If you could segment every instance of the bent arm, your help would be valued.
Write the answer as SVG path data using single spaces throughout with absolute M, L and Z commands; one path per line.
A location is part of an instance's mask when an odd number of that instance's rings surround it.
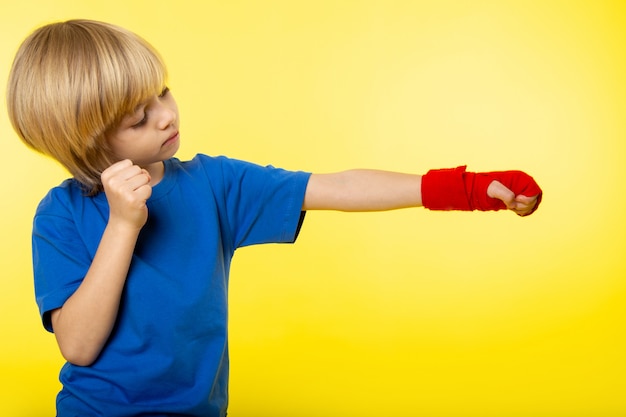
M 139 233 L 147 219 L 147 199 L 151 196 L 150 176 L 146 170 L 134 165 L 129 159 L 114 164 L 103 172 L 102 180 L 110 210 L 109 218 L 93 260 L 81 284 L 72 296 L 68 298 L 62 307 L 53 311 L 51 315 L 51 321 L 60 350 L 65 359 L 74 364 L 86 367 L 96 360 L 110 335 L 116 321 L 122 293 Z
M 377 170 L 356 169 L 330 174 L 312 174 L 308 184 L 302 210 L 374 211 L 379 211 L 422 206 L 421 189 L 421 176 L 417 175 Z
M 110 226 L 106 227 L 92 264 L 80 286 L 61 308 L 54 310 L 51 315 L 52 326 L 62 355 L 68 362 L 81 366 L 88 366 L 96 360 L 108 338 L 116 321 L 121 296 L 138 234 L 139 232 Z

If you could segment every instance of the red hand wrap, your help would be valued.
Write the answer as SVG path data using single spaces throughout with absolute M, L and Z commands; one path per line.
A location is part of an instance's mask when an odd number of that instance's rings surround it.
M 532 177 L 521 171 L 506 171 L 479 173 L 466 172 L 466 166 L 461 166 L 456 168 L 432 170 L 422 177 L 422 200 L 423 206 L 431 210 L 460 210 L 467 211 L 478 210 L 485 211 L 507 209 L 506 205 L 501 200 L 487 196 L 487 190 L 492 181 L 497 180 L 512 191 L 517 196 L 521 194 L 528 197 L 538 196 L 533 212 L 535 211 L 541 201 L 542 191 Z

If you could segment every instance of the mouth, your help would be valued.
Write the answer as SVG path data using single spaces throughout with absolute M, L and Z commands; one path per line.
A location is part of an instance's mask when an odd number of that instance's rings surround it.
M 165 146 L 167 146 L 171 144 L 176 142 L 179 138 L 179 131 L 176 131 L 173 135 L 168 138 L 164 143 L 163 141 L 162 147 Z

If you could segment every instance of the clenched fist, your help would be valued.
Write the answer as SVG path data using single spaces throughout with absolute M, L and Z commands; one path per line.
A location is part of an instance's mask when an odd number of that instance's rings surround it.
M 146 203 L 152 192 L 152 188 L 150 184 L 151 177 L 146 170 L 134 164 L 129 160 L 122 160 L 112 165 L 103 172 L 101 178 L 105 194 L 109 204 L 110 212 L 109 223 L 132 228 L 141 229 L 147 220 L 148 212 Z

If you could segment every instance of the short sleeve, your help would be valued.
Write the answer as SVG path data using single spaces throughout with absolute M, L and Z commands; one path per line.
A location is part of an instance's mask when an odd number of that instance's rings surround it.
M 235 247 L 266 243 L 291 243 L 295 241 L 304 217 L 302 209 L 306 187 L 311 174 L 300 171 L 290 171 L 270 166 L 262 166 L 238 160 L 221 157 L 219 161 L 221 175 L 224 185 L 224 198 L 229 225 Z
M 51 311 L 62 306 L 65 302 L 78 288 L 89 268 L 92 258 L 88 246 L 79 233 L 71 211 L 67 210 L 67 206 L 59 199 L 59 190 L 55 189 L 40 203 L 33 222 L 32 245 L 33 268 L 36 300 L 44 326 L 49 331 L 53 331 L 49 315 Z

